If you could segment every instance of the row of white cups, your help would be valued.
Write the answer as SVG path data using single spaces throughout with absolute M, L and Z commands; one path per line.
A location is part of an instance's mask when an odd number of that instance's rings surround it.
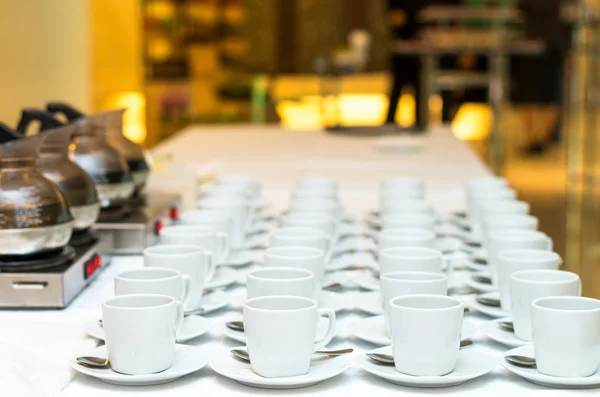
M 244 249 L 247 235 L 255 232 L 264 205 L 260 183 L 248 176 L 232 175 L 218 178 L 211 186 L 204 188 L 196 210 L 181 213 L 181 225 L 166 227 L 160 233 L 160 245 L 144 250 L 145 269 L 128 271 L 115 277 L 115 296 L 102 303 L 105 339 L 112 369 L 121 374 L 140 375 L 164 371 L 174 363 L 176 333 L 181 330 L 185 309 L 201 308 L 205 284 L 214 276 L 216 265 L 225 266 L 234 254 Z M 502 178 L 485 177 L 470 180 L 466 185 L 467 213 L 455 217 L 464 225 L 468 224 L 471 231 L 460 235 L 468 249 L 476 241 L 486 250 L 492 281 L 498 286 L 502 308 L 511 313 L 516 336 L 525 341 L 533 341 L 538 372 L 551 377 L 587 377 L 595 373 L 600 363 L 600 301 L 581 297 L 580 279 L 575 274 L 558 270 L 561 258 L 552 251 L 551 239 L 537 230 L 537 219 L 529 215 L 529 205 L 517 200 L 515 193 Z M 335 330 L 335 311 L 319 306 L 325 271 L 344 228 L 346 215 L 339 202 L 337 182 L 329 177 L 301 178 L 292 194 L 289 211 L 279 219 L 282 226 L 270 234 L 269 248 L 264 251 L 264 267 L 250 272 L 247 277 L 247 299 L 243 306 L 244 332 L 252 371 L 264 378 L 299 377 L 309 372 L 313 352 L 329 344 Z M 378 240 L 378 269 L 386 329 L 391 338 L 395 369 L 398 373 L 418 377 L 440 376 L 452 373 L 458 360 L 464 309 L 460 300 L 447 295 L 452 266 L 446 255 L 435 248 L 441 222 L 434 207 L 425 201 L 425 183 L 417 178 L 397 177 L 385 179 L 381 185 L 379 211 L 369 219 L 381 227 L 381 231 L 369 233 Z M 315 342 L 317 323 L 320 317 L 327 317 L 327 331 Z

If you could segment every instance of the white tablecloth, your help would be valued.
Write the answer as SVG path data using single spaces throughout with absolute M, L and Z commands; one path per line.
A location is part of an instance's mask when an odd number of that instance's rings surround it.
M 290 191 L 298 177 L 306 175 L 326 175 L 338 178 L 341 188 L 341 200 L 349 213 L 362 213 L 375 207 L 379 182 L 384 176 L 409 175 L 421 177 L 427 182 L 428 198 L 443 213 L 463 207 L 462 187 L 467 178 L 487 174 L 487 170 L 475 156 L 446 129 L 436 129 L 420 144 L 424 145 L 420 151 L 391 150 L 380 151 L 379 138 L 345 137 L 328 135 L 321 132 L 284 131 L 276 127 L 190 127 L 155 150 L 155 154 L 172 153 L 177 166 L 155 171 L 149 187 L 185 192 L 187 208 L 193 206 L 193 184 L 197 175 L 206 172 L 251 174 L 263 182 L 265 196 L 278 208 L 285 208 Z M 413 389 L 390 384 L 362 370 L 352 363 L 349 369 L 341 375 L 310 388 L 285 391 L 271 391 L 246 387 L 214 373 L 208 366 L 198 372 L 166 385 L 140 388 L 118 387 L 78 374 L 62 393 L 68 397 L 113 397 L 137 394 L 147 396 L 223 396 L 272 395 L 357 396 L 390 396 L 424 394 L 440 395 L 459 394 L 466 396 L 513 396 L 531 393 L 547 396 L 573 394 L 597 394 L 598 390 L 576 391 L 553 390 L 531 384 L 498 366 L 486 376 L 456 387 L 445 389 Z M 115 257 L 111 265 L 65 311 L 83 310 L 99 313 L 99 305 L 110 285 L 115 274 L 125 269 L 142 266 L 141 256 Z M 216 324 L 212 331 L 187 343 L 206 347 L 210 351 L 239 344 L 220 335 L 217 324 L 239 313 L 239 309 L 231 308 L 206 315 Z M 330 347 L 354 347 L 356 355 L 376 347 L 349 336 L 345 328 L 348 323 L 368 316 L 364 313 L 351 311 L 338 314 L 338 334 Z M 474 348 L 498 356 L 508 348 L 484 339 L 478 331 Z M 469 313 L 468 318 L 478 326 L 488 319 Z M 239 286 L 227 289 L 233 294 L 238 295 L 244 290 Z M 1 395 L 12 396 L 11 392 L 0 385 Z M 33 318 L 38 314 L 29 311 L 25 316 Z

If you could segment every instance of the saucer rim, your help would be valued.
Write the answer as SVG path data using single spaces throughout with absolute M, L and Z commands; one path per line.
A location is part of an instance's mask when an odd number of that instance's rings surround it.
M 483 335 L 495 342 L 511 348 L 520 347 L 532 343 L 530 342 L 521 340 L 516 337 L 513 331 L 514 341 L 520 344 L 516 344 L 504 338 L 496 338 L 492 337 L 488 331 L 492 329 L 492 324 L 497 324 L 502 321 L 513 321 L 512 316 L 506 316 L 508 317 L 495 318 L 485 322 L 479 328 Z M 502 329 L 498 326 L 495 326 L 496 329 Z M 509 343 L 505 342 L 509 341 Z
M 211 312 L 219 310 L 225 307 L 229 304 L 230 300 L 227 292 L 222 290 L 216 289 L 210 291 L 202 297 L 204 298 L 210 295 L 217 294 L 223 294 L 224 296 L 223 301 L 219 303 L 216 307 L 209 310 L 204 310 L 203 314 L 211 313 Z M 190 307 L 184 306 L 184 315 L 188 316 L 188 313 L 194 310 L 201 308 L 203 306 L 202 304 L 198 306 Z
M 225 271 L 226 275 L 221 277 L 227 277 L 227 272 L 231 274 L 231 278 L 227 283 L 215 284 L 210 284 L 216 279 L 214 278 L 207 282 L 204 287 L 205 290 L 213 290 L 230 286 L 238 281 L 238 273 L 233 267 L 229 266 L 217 266 L 218 271 Z
M 489 310 L 484 311 L 480 310 L 481 307 L 489 308 L 489 306 L 482 305 L 476 301 L 477 296 L 485 297 L 485 295 L 498 294 L 497 298 L 499 299 L 499 291 L 493 291 L 487 292 L 482 294 L 469 296 L 464 302 L 465 306 L 469 307 L 472 310 L 492 318 L 500 318 L 509 317 L 510 313 L 506 312 L 502 312 L 502 314 L 498 313 L 498 315 L 491 315 Z

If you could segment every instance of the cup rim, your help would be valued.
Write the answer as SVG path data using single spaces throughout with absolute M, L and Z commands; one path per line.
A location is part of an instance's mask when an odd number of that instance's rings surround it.
M 541 260 L 547 261 L 550 260 L 556 260 L 560 263 L 562 263 L 562 259 L 559 254 L 553 251 L 541 249 L 516 249 L 514 250 L 506 250 L 502 251 L 497 254 L 499 259 L 526 263 L 537 262 Z
M 512 213 L 508 214 L 491 213 L 484 215 L 483 221 L 485 224 L 489 224 L 502 223 L 500 222 L 494 222 L 497 221 L 514 221 L 523 221 L 517 223 L 522 224 L 539 223 L 539 219 L 533 215 L 527 214 Z
M 384 223 L 386 220 L 391 221 L 397 220 L 398 218 L 402 219 L 419 220 L 425 220 L 429 221 L 434 222 L 436 221 L 435 217 L 429 213 L 425 213 L 403 212 L 393 212 L 388 214 L 384 214 Z
M 431 238 L 435 239 L 435 233 L 429 229 L 414 227 L 394 227 L 392 228 L 388 228 L 381 231 L 380 237 L 384 237 L 392 239 L 395 239 L 412 240 L 410 241 L 427 239 Z M 405 233 L 410 235 L 402 235 Z
M 294 211 L 287 214 L 283 217 L 283 222 L 284 226 L 289 218 L 294 218 L 301 221 L 307 219 L 310 219 L 306 222 L 313 221 L 318 221 L 318 224 L 324 224 L 335 223 L 335 218 L 332 216 L 326 213 L 314 211 Z
M 515 200 L 496 200 L 488 201 L 481 203 L 481 211 L 485 214 L 492 214 L 503 213 L 507 211 L 518 210 L 524 209 L 524 210 L 528 211 L 530 207 L 529 203 L 523 201 Z
M 424 187 L 425 183 L 423 179 L 421 178 L 410 176 L 387 176 L 389 177 L 384 177 L 380 184 L 383 187 L 398 184 L 414 184 L 415 186 Z
M 524 229 L 501 229 L 499 230 L 491 231 L 488 237 L 492 240 L 496 240 L 501 239 L 507 241 L 516 241 L 531 240 L 548 237 L 544 232 Z
M 166 226 L 160 230 L 159 235 L 170 236 L 179 236 L 183 235 L 187 236 L 191 235 L 196 236 L 205 236 L 215 234 L 217 233 L 216 229 L 207 225 L 203 224 L 181 224 L 177 225 Z
M 532 306 L 537 309 L 550 312 L 561 313 L 591 313 L 600 312 L 600 301 L 596 299 L 587 297 L 575 296 L 553 296 L 549 297 L 544 297 L 538 298 L 532 301 Z M 588 309 L 560 309 L 547 307 L 540 305 L 548 301 L 583 301 L 597 304 L 597 307 Z
M 321 250 L 317 248 L 312 247 L 300 246 L 280 246 L 276 247 L 270 247 L 264 251 L 264 256 L 268 256 L 273 258 L 290 259 L 298 259 L 311 260 L 318 259 L 324 257 L 325 253 Z M 291 249 L 303 251 L 307 254 L 301 255 L 286 255 L 282 253 L 277 253 L 282 250 L 283 252 L 293 250 Z
M 248 204 L 248 200 L 246 199 L 234 196 L 207 196 L 203 197 L 198 200 L 198 209 L 218 209 L 227 208 L 242 207 L 246 208 Z
M 304 226 L 285 226 L 272 231 L 271 237 L 286 239 L 305 240 L 326 238 L 330 239 L 329 235 L 321 230 L 315 228 Z M 306 232 L 308 234 L 298 235 L 293 235 L 294 232 L 302 233 Z M 286 235 L 286 231 L 292 233 L 291 235 Z
M 179 258 L 195 256 L 204 254 L 205 250 L 201 247 L 189 244 L 161 244 L 145 248 L 143 252 L 144 257 L 169 258 Z M 180 250 L 185 250 L 185 252 L 177 252 L 178 248 Z M 171 252 L 161 252 L 163 251 L 173 251 Z
M 404 310 L 415 311 L 439 312 L 462 307 L 464 306 L 462 302 L 455 298 L 448 296 L 443 295 L 425 294 L 413 294 L 411 295 L 407 295 L 395 297 L 390 300 L 390 306 Z M 419 298 L 426 300 L 441 300 L 454 303 L 453 305 L 448 307 L 438 308 L 417 308 L 411 307 L 401 306 L 396 302 L 399 301 L 412 299 Z
M 390 247 L 380 251 L 380 256 L 384 256 L 391 259 L 396 259 L 400 258 L 407 259 L 432 259 L 439 258 L 443 257 L 443 253 L 439 250 L 433 248 L 421 247 Z M 419 256 L 413 255 L 398 255 L 404 252 L 413 252 L 421 252 L 428 255 Z
M 144 268 L 126 270 L 116 275 L 115 274 L 115 279 L 124 281 L 147 282 L 167 281 L 179 278 L 182 276 L 181 272 L 175 269 L 170 268 L 152 267 L 142 267 Z M 133 273 L 139 273 L 160 273 L 164 272 L 172 274 L 164 277 L 158 277 L 151 279 L 143 279 L 128 277 L 128 274 Z
M 574 281 L 580 280 L 580 277 L 575 273 L 567 271 L 560 270 L 540 269 L 528 269 L 514 272 L 510 276 L 511 280 L 523 283 L 531 284 L 554 285 L 558 285 L 571 283 Z M 522 278 L 523 275 L 527 275 L 529 274 L 540 274 L 538 275 L 547 274 L 557 274 L 565 276 L 565 279 L 547 280 L 535 280 Z
M 247 300 L 244 304 L 244 308 L 247 309 L 259 312 L 267 313 L 274 312 L 298 312 L 315 309 L 319 306 L 315 300 L 309 298 L 297 296 L 281 295 L 271 295 L 269 296 L 264 296 L 252 298 Z M 278 301 L 287 300 L 304 301 L 308 306 L 295 309 L 283 309 L 279 310 L 258 308 L 251 305 L 257 302 L 263 301 L 266 300 L 274 300 Z
M 231 218 L 231 216 L 226 210 L 205 208 L 206 209 L 200 209 L 180 211 L 179 218 L 181 220 L 186 217 L 191 218 L 195 218 L 199 216 L 205 215 L 207 220 L 226 220 Z M 185 225 L 194 225 L 197 223 L 190 223 L 188 224 L 182 224 Z M 201 225 L 201 222 L 196 224 Z
M 270 267 L 257 269 L 252 271 L 248 273 L 247 278 L 252 278 L 256 280 L 264 281 L 279 282 L 300 281 L 304 281 L 309 280 L 314 277 L 313 273 L 308 270 L 299 268 L 285 267 L 278 266 L 276 267 Z M 282 271 L 303 274 L 301 277 L 291 278 L 269 278 L 262 276 L 256 274 L 258 273 L 265 272 L 269 272 L 274 270 L 275 272 Z
M 138 311 L 165 307 L 173 303 L 177 302 L 175 298 L 167 295 L 155 294 L 128 294 L 124 295 L 120 295 L 112 297 L 107 299 L 102 302 L 102 306 L 107 308 L 123 310 L 134 311 Z M 133 299 L 140 298 L 140 297 L 157 298 L 168 300 L 168 302 L 151 306 L 137 307 L 129 307 L 115 306 L 112 301 L 125 301 Z
M 381 280 L 385 279 L 391 281 L 401 281 L 409 283 L 432 283 L 442 281 L 447 281 L 446 275 L 439 273 L 420 271 L 394 271 L 381 274 L 380 277 Z M 419 275 L 431 277 L 428 279 L 422 279 L 418 280 L 414 279 L 408 279 L 394 278 L 394 276 L 401 276 L 404 275 Z

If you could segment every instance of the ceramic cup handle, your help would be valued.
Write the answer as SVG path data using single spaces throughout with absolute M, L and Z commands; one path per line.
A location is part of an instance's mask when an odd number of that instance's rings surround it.
M 178 335 L 181 331 L 182 330 L 185 316 L 184 315 L 184 308 L 182 302 L 175 300 L 176 306 L 176 314 L 175 329 L 175 334 Z
M 553 251 L 553 240 L 548 236 L 546 236 L 546 240 L 547 248 L 548 251 Z
M 182 297 L 181 301 L 185 306 L 188 302 L 190 297 L 191 288 L 191 284 L 192 280 L 190 276 L 184 275 L 182 275 Z
M 217 263 L 221 264 L 226 262 L 230 255 L 231 246 L 230 242 L 229 235 L 223 232 L 219 232 L 216 234 L 218 245 L 219 251 L 219 257 Z
M 216 265 L 213 255 L 212 251 L 205 250 L 204 253 L 207 263 L 207 269 L 205 277 L 205 281 L 207 281 L 211 280 L 214 276 Z
M 334 311 L 330 309 L 316 309 L 320 317 L 327 317 L 329 321 L 328 322 L 328 328 L 326 333 L 324 337 L 320 340 L 315 343 L 314 347 L 314 351 L 321 349 L 327 345 L 331 341 L 335 334 L 335 330 L 336 316 Z
M 445 265 L 445 269 L 446 277 L 449 279 L 452 272 L 452 266 L 453 268 L 452 259 L 452 254 L 448 254 L 450 255 L 443 255 L 442 258 L 443 261 L 441 262 Z

